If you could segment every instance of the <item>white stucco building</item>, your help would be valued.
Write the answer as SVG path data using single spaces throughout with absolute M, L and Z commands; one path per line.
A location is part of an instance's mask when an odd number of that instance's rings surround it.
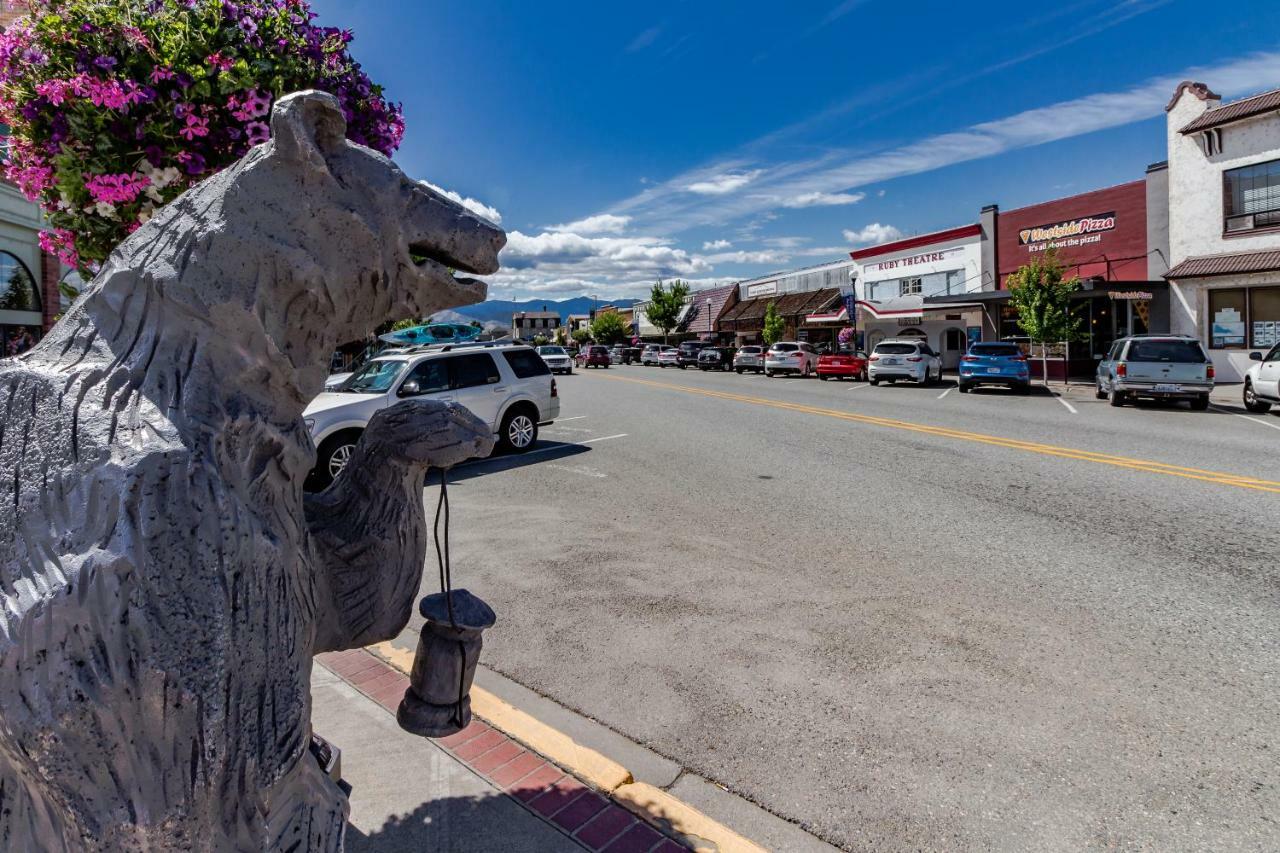
M 887 337 L 911 337 L 923 339 L 942 357 L 945 368 L 956 368 L 969 339 L 981 339 L 982 313 L 980 304 L 957 302 L 942 306 L 925 305 L 925 297 L 956 296 L 995 288 L 994 272 L 984 267 L 985 227 L 977 223 L 850 252 L 856 266 L 857 328 L 865 333 L 865 344 L 868 350 Z
M 1167 109 L 1168 179 L 1170 270 L 1165 274 L 1171 285 L 1171 332 L 1199 336 L 1210 350 L 1220 381 L 1240 381 L 1249 365 L 1249 351 L 1265 350 L 1280 342 L 1280 89 L 1226 104 L 1203 83 L 1180 83 Z

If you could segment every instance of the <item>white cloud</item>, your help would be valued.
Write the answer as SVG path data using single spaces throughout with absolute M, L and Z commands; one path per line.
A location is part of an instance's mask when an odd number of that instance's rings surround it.
M 652 45 L 662 33 L 662 26 L 653 26 L 641 32 L 630 42 L 626 48 L 626 52 L 630 53 L 639 51 Z
M 501 224 L 502 216 L 498 210 L 473 198 L 463 196 L 456 192 L 443 188 L 425 180 L 421 180 L 420 183 L 432 190 L 452 200 L 472 212 L 486 219 L 495 224 Z
M 810 160 L 782 161 L 744 173 L 741 158 L 704 167 L 652 187 L 611 208 L 614 213 L 631 215 L 640 228 L 658 222 L 666 233 L 677 233 L 690 228 L 723 225 L 776 208 L 780 200 L 811 194 L 844 193 L 900 177 L 924 173 L 970 161 L 1116 127 L 1163 115 L 1163 109 L 1179 80 L 1202 79 L 1227 96 L 1245 95 L 1274 86 L 1280 79 L 1280 51 L 1253 53 L 1212 67 L 1191 68 L 1163 77 L 1154 77 L 1122 91 L 1097 93 L 1048 105 L 877 152 L 851 149 L 829 152 Z M 751 193 L 731 192 L 751 182 Z M 693 187 L 704 185 L 703 191 L 690 195 Z
M 700 195 L 717 196 L 732 193 L 752 182 L 761 174 L 763 170 L 751 170 L 743 172 L 728 172 L 712 175 L 704 179 L 689 183 L 685 188 L 688 192 Z
M 731 248 L 732 244 L 729 240 L 719 239 L 717 240 L 704 242 L 702 247 L 704 251 L 720 251 Z
M 843 230 L 843 237 L 850 243 L 856 246 L 877 245 L 901 239 L 904 235 L 902 231 L 893 225 L 887 225 L 876 222 L 868 225 L 859 230 Z
M 831 193 L 818 191 L 804 193 L 785 199 L 781 203 L 784 208 L 802 208 L 818 206 L 838 206 L 858 203 L 865 198 L 865 193 Z
M 705 256 L 702 260 L 714 264 L 732 263 L 739 264 L 784 264 L 789 261 L 789 256 L 784 253 L 766 250 L 759 251 L 741 251 L 720 253 Z
M 555 232 L 568 232 L 586 235 L 607 234 L 619 234 L 623 232 L 630 221 L 630 217 L 610 214 L 599 214 L 565 224 L 549 226 L 547 230 Z

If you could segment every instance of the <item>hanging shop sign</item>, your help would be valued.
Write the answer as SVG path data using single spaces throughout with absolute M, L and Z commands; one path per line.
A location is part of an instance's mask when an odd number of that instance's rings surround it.
M 1113 291 L 1109 293 L 1110 298 L 1114 300 L 1126 300 L 1130 301 L 1145 300 L 1152 300 L 1154 297 L 1153 293 L 1146 291 Z
M 1100 242 L 1104 233 L 1116 229 L 1117 215 L 1112 211 L 1060 222 L 1023 229 L 1019 231 L 1019 245 L 1028 247 L 1028 251 L 1033 252 L 1043 251 L 1050 248 L 1085 245 Z

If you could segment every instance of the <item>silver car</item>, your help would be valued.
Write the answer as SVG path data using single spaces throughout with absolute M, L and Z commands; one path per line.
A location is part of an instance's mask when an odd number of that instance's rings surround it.
M 893 384 L 900 379 L 927 385 L 942 378 L 941 360 L 928 344 L 916 339 L 888 339 L 877 344 L 870 355 L 867 371 L 870 385 L 878 385 L 882 380 Z
M 749 370 L 759 373 L 765 369 L 765 351 L 762 346 L 754 345 L 746 345 L 737 350 L 733 360 L 733 367 L 736 372 L 741 374 Z
M 765 376 L 772 377 L 780 373 L 794 373 L 807 378 L 815 373 L 818 359 L 818 355 L 811 345 L 805 342 L 777 342 L 770 347 L 765 354 L 764 363 Z
M 1280 405 L 1280 343 L 1265 354 L 1258 352 L 1250 352 L 1250 358 L 1255 362 L 1246 373 L 1243 391 L 1244 406 L 1250 411 L 1261 414 L 1270 411 L 1273 406 Z
M 553 373 L 572 374 L 573 359 L 563 347 L 556 345 L 544 345 L 536 348 L 537 353 Z
M 663 352 L 676 350 L 674 346 L 663 344 L 648 344 L 643 347 L 640 359 L 641 364 L 645 366 L 655 366 L 660 364 L 659 356 Z
M 1186 336 L 1162 335 L 1139 335 L 1117 339 L 1097 368 L 1095 393 L 1098 399 L 1107 399 L 1112 406 L 1120 406 L 1133 399 L 1142 398 L 1174 401 L 1187 400 L 1193 410 L 1207 410 L 1214 385 L 1214 367 L 1198 339 Z

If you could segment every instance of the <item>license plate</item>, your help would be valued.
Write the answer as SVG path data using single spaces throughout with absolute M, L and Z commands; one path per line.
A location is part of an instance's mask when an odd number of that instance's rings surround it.
M 1157 384 L 1153 387 L 1155 392 L 1168 393 L 1176 393 L 1182 391 L 1182 386 L 1178 384 Z
M 1001 373 L 1001 368 L 997 367 L 988 367 L 985 371 L 989 374 L 997 374 Z
M 888 365 L 895 365 L 900 364 L 900 361 L 897 359 L 884 359 L 884 363 Z

